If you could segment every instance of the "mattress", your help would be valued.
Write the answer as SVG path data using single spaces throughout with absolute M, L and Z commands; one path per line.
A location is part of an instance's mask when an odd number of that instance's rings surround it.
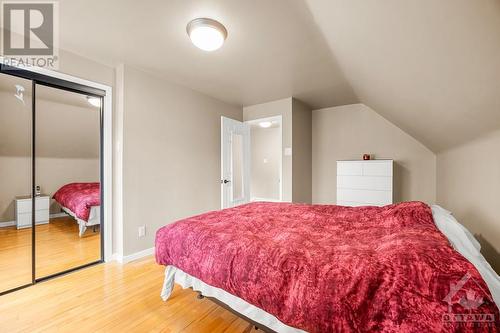
M 421 231 L 424 234 L 429 232 L 431 236 L 429 242 L 423 244 L 424 247 L 433 243 L 432 247 L 438 246 L 440 251 L 444 251 L 447 256 L 453 256 L 455 261 L 453 265 L 460 261 L 461 266 L 465 267 L 473 274 L 475 279 L 480 280 L 479 284 L 483 283 L 483 287 L 490 290 L 491 294 L 496 301 L 498 301 L 498 289 L 499 282 L 498 277 L 480 254 L 477 248 L 477 244 L 474 244 L 465 231 L 457 232 L 458 229 L 450 227 L 453 223 L 451 214 L 450 214 L 436 206 L 432 208 L 432 215 L 434 219 L 425 217 L 422 226 L 418 225 L 417 231 Z M 300 325 L 287 325 L 283 322 L 290 322 L 287 317 L 286 321 L 282 320 L 271 311 L 267 311 L 253 301 L 248 301 L 249 297 L 238 297 L 237 292 L 233 289 L 225 287 L 220 289 L 215 283 L 209 283 L 210 278 L 205 277 L 201 278 L 197 272 L 193 275 L 174 265 L 169 265 L 166 270 L 166 275 L 164 287 L 162 292 L 162 296 L 165 300 L 169 295 L 174 282 L 175 281 L 185 288 L 190 287 L 201 292 L 205 295 L 214 297 L 251 319 L 279 332 L 301 332 L 305 330 L 312 331 L 330 331 L 332 326 L 313 326 L 308 329 L 303 326 L 304 330 L 299 329 Z M 340 308 L 333 305 L 330 309 L 335 313 L 329 313 L 330 321 L 342 316 Z M 463 262 L 464 258 L 454 254 L 445 247 L 450 244 L 469 261 Z M 439 238 L 442 234 L 437 231 L 433 232 L 432 228 L 436 229 L 436 224 L 440 231 L 446 236 L 447 244 L 441 244 Z M 280 215 L 287 214 L 291 214 L 289 217 L 293 218 L 293 214 L 289 212 L 294 209 L 290 206 L 285 211 L 280 212 Z M 427 272 L 439 271 L 439 268 L 433 267 L 433 271 L 425 268 L 417 270 L 422 270 L 424 275 Z M 205 259 L 211 261 L 209 265 L 217 265 L 217 261 L 209 256 Z M 304 209 L 301 214 L 311 214 L 311 209 Z M 194 239 L 190 239 L 194 246 L 202 246 Z M 265 209 L 269 210 L 277 207 L 266 205 Z M 410 220 L 397 223 L 396 226 L 402 223 L 414 223 Z M 399 241 L 403 244 L 406 241 L 403 236 Z M 310 285 L 308 288 L 314 289 L 318 285 Z M 208 234 L 205 240 L 210 244 L 209 240 L 210 236 Z M 409 228 L 405 232 L 411 232 L 416 231 Z M 217 223 L 217 217 L 216 219 L 208 223 Z M 444 271 L 452 271 L 454 268 L 448 268 Z M 427 224 L 430 219 L 433 227 Z M 467 267 L 470 261 L 474 266 Z M 305 314 L 310 316 L 315 315 L 309 312 Z M 349 213 L 348 209 L 340 213 Z M 482 277 L 488 287 L 485 286 L 481 278 Z M 200 217 L 193 218 L 199 222 Z M 432 248 L 429 248 L 429 253 L 432 253 Z M 249 211 L 242 213 L 249 215 Z M 496 314 L 498 315 L 498 311 L 495 307 Z M 418 240 L 418 234 L 414 239 Z M 179 266 L 183 266 L 181 260 Z M 377 281 L 377 285 L 383 282 Z M 420 213 L 425 214 L 423 209 Z M 219 220 L 224 217 L 218 216 Z M 401 213 L 396 212 L 395 216 Z M 238 221 L 232 220 L 235 224 Z M 158 246 L 157 248 L 157 258 L 158 256 Z M 343 265 L 339 265 L 341 270 Z M 238 288 L 242 289 L 241 284 Z M 434 226 L 434 220 L 437 222 Z M 451 264 L 445 262 L 442 264 Z M 425 326 L 426 322 L 421 324 Z M 184 247 L 183 251 L 187 251 Z M 243 298 L 247 298 L 246 302 Z M 295 307 L 295 311 L 299 311 Z M 278 236 L 283 238 L 283 235 Z M 420 245 L 416 244 L 417 248 Z M 228 279 L 231 281 L 232 277 Z M 406 301 L 413 301 L 407 299 Z M 411 252 L 411 249 L 407 251 Z M 331 323 L 326 324 L 331 325 Z

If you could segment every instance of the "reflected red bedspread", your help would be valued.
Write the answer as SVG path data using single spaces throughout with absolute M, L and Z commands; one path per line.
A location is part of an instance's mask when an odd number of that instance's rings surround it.
M 214 287 L 221 288 L 274 315 L 285 324 L 311 332 L 364 332 L 373 331 L 396 332 L 498 331 L 498 311 L 483 280 L 473 265 L 451 247 L 446 238 L 435 226 L 430 208 L 423 203 L 411 202 L 381 208 L 373 207 L 350 208 L 337 206 L 276 203 L 253 203 L 230 209 L 211 212 L 179 221 L 161 228 L 156 234 L 156 259 L 159 264 L 174 266 Z M 472 329 L 470 324 L 460 327 L 456 324 L 450 324 L 448 313 L 492 314 L 496 321 Z M 451 299 L 450 308 L 444 299 L 450 293 L 450 285 L 459 283 L 468 272 L 470 277 Z
M 95 182 L 91 183 L 72 183 L 62 186 L 52 197 L 61 205 L 69 209 L 81 220 L 88 221 L 90 210 L 92 206 L 100 206 L 100 182 Z

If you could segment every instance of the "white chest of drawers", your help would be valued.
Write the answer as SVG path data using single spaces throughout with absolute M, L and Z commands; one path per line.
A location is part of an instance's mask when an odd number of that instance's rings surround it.
M 345 206 L 381 206 L 388 205 L 393 203 L 393 160 L 371 160 L 367 161 L 337 161 L 337 204 Z
M 32 227 L 32 200 L 30 196 L 26 196 L 24 197 L 16 197 L 15 203 L 16 219 L 17 229 Z M 49 213 L 50 197 L 46 195 L 41 195 L 36 197 L 35 202 L 35 224 L 45 224 L 49 223 Z

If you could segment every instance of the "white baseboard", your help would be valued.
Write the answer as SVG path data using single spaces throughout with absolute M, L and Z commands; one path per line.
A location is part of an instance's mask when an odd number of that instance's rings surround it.
M 50 216 L 48 217 L 53 218 L 66 217 L 70 216 L 69 215 L 63 212 L 60 213 L 50 214 Z
M 119 261 L 120 257 L 118 253 L 113 253 L 109 259 L 105 259 L 105 262 L 116 261 L 120 262 Z
M 15 221 L 0 222 L 0 228 L 15 226 L 17 225 L 16 221 L 14 220 Z M 69 216 L 66 213 L 62 212 L 61 213 L 51 214 L 50 213 L 49 218 L 54 218 L 65 217 Z
M 0 222 L 0 228 L 15 226 L 17 225 L 16 221 L 9 221 L 5 222 Z
M 155 248 L 153 247 L 126 256 L 122 256 L 114 255 L 115 259 L 116 260 L 121 263 L 124 264 L 144 257 L 149 256 L 155 253 Z

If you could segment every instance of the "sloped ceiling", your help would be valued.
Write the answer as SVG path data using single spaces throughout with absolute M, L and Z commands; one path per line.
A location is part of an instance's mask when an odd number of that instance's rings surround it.
M 36 157 L 86 159 L 99 159 L 100 121 L 98 108 L 93 107 L 85 100 L 87 96 L 43 86 L 37 86 L 36 142 Z M 0 77 L 0 156 L 19 157 L 27 157 L 31 155 L 32 126 L 31 101 L 31 82 L 15 77 L 5 75 Z M 22 85 L 26 89 L 23 94 L 24 103 L 15 97 L 15 85 Z
M 307 0 L 310 11 L 351 86 L 361 102 L 369 106 L 435 151 L 439 151 L 500 127 L 500 1 L 494 0 Z
M 436 152 L 461 143 L 500 127 L 500 0 L 174 0 L 152 0 L 144 1 L 122 0 L 60 0 L 61 48 L 113 66 L 124 62 L 235 105 L 250 105 L 293 96 L 316 108 L 363 102 Z M 214 53 L 205 53 L 192 46 L 185 32 L 186 24 L 195 17 L 212 17 L 226 25 L 229 35 L 224 47 Z

